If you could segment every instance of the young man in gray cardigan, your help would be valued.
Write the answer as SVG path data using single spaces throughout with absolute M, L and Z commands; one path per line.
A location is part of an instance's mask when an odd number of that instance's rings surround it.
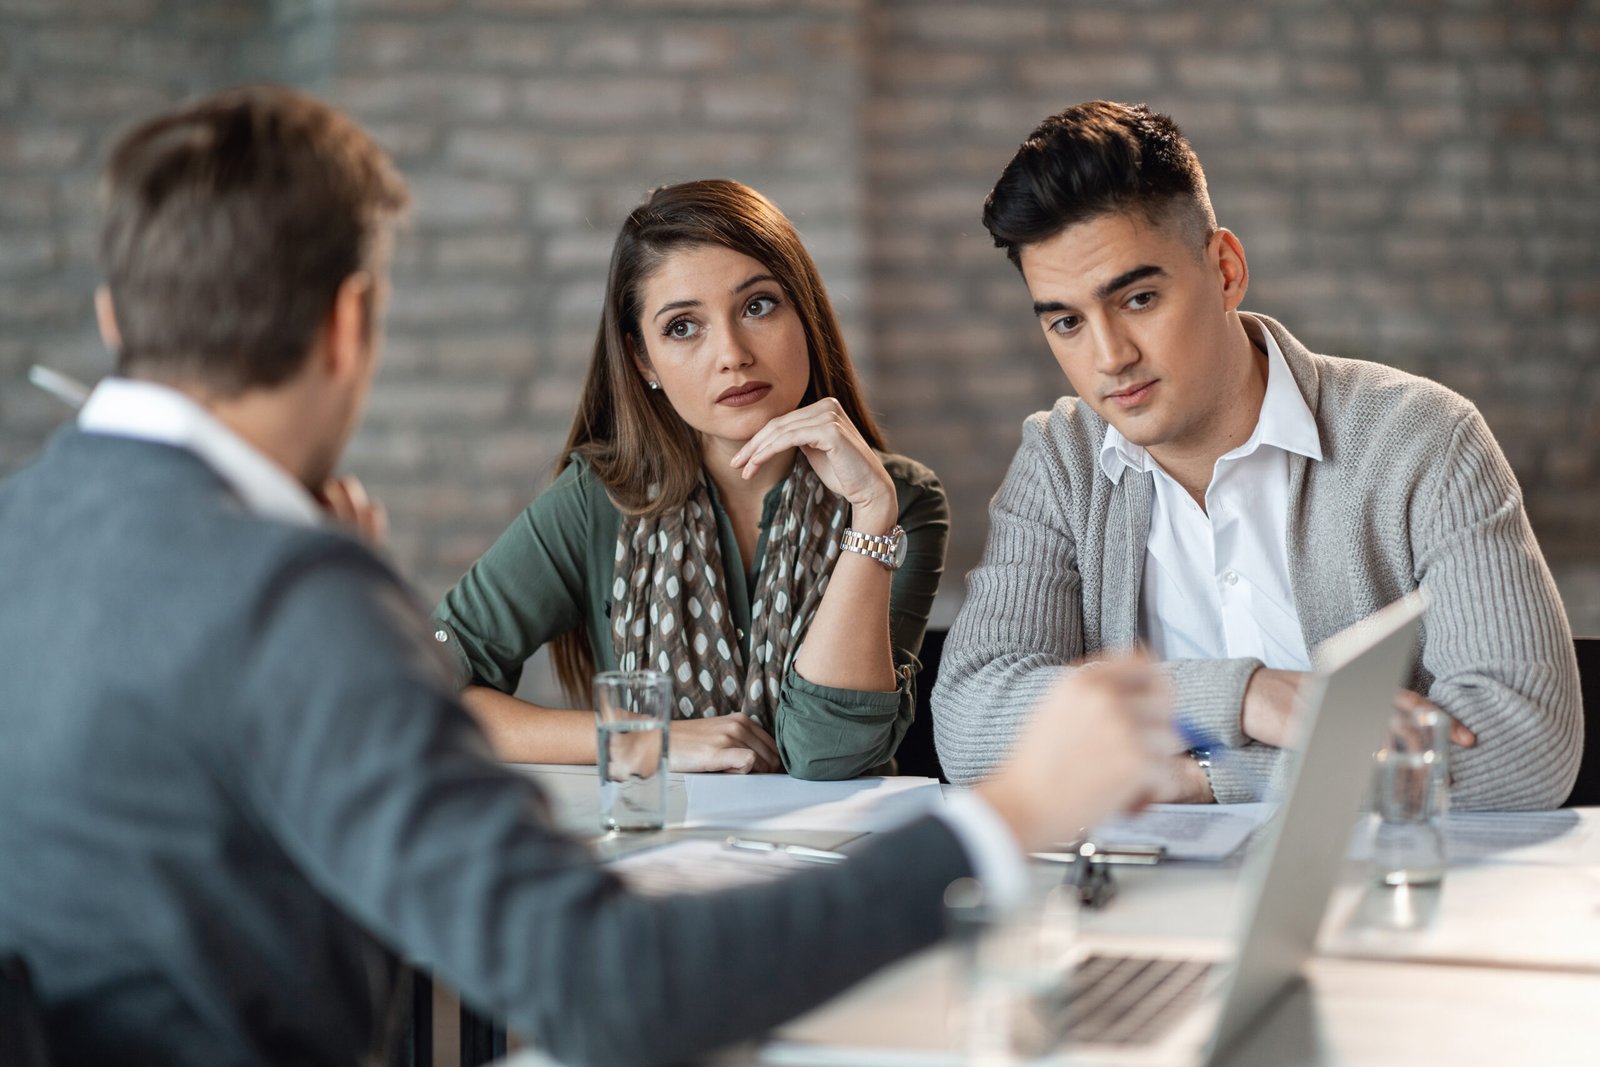
M 377 145 L 339 113 L 287 89 L 222 93 L 137 126 L 114 149 L 107 171 L 100 320 L 119 367 L 32 466 L 0 485 L 0 955 L 20 952 L 33 972 L 55 1064 L 211 1065 L 383 1063 L 405 960 L 418 963 L 570 1064 L 680 1063 L 726 1042 L 755 1035 L 939 935 L 944 887 L 973 873 L 1001 900 L 1025 889 L 1023 853 L 1104 815 L 1142 790 L 1152 732 L 1132 667 L 1057 690 L 1013 762 L 983 788 L 860 849 L 849 862 L 752 889 L 652 899 L 632 892 L 554 824 L 539 789 L 493 761 L 483 735 L 463 709 L 422 607 L 366 543 L 322 522 L 324 511 L 371 518 L 359 495 L 329 477 L 357 420 L 377 362 L 390 232 L 406 191 Z M 1099 753 L 1102 773 L 1064 782 L 1055 767 L 1081 747 Z
M 1240 802 L 1258 798 L 1277 772 L 1296 691 L 1318 642 L 1412 589 L 1426 588 L 1433 600 L 1404 701 L 1430 700 L 1454 718 L 1453 803 L 1465 809 L 1538 809 L 1559 806 L 1575 779 L 1583 732 L 1573 645 L 1559 598 L 1526 519 L 1518 485 L 1482 418 L 1468 401 L 1438 384 L 1374 363 L 1313 354 L 1273 319 L 1240 311 L 1250 274 L 1238 237 L 1217 226 L 1198 159 L 1172 120 L 1145 107 L 1098 101 L 1070 108 L 1040 124 L 1007 165 L 984 207 L 984 225 L 1021 272 L 1051 352 L 1077 394 L 1026 420 L 1021 446 L 992 504 L 989 542 L 946 644 L 932 704 L 939 755 L 953 781 L 981 780 L 1011 743 L 1035 698 L 1087 656 L 1144 643 L 1163 664 L 1174 686 L 1177 711 L 1214 745 L 1169 758 L 1162 800 Z

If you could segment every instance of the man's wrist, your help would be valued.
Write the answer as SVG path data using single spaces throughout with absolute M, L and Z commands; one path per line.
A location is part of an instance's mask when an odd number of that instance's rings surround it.
M 1238 701 L 1238 732 L 1247 737 L 1255 737 L 1250 732 L 1251 720 L 1254 716 L 1254 697 L 1250 695 L 1256 691 L 1256 678 L 1261 677 L 1262 667 L 1256 667 L 1245 680 L 1245 693 Z
M 1019 802 L 1006 787 L 1003 779 L 997 776 L 989 778 L 970 787 L 969 794 L 985 803 L 988 809 L 1006 828 L 1012 841 L 1021 852 L 1033 847 L 1031 841 L 1033 829 L 1027 804 Z
M 1214 803 L 1216 799 L 1214 788 L 1211 782 L 1212 760 L 1212 752 L 1209 748 L 1190 749 L 1188 756 L 1188 767 L 1185 774 L 1188 784 L 1187 792 L 1199 803 Z
M 996 804 L 987 782 L 968 790 L 952 789 L 946 795 L 945 803 L 938 812 L 955 835 L 967 854 L 975 875 L 983 886 L 985 898 L 992 906 L 1005 910 L 1021 904 L 1026 897 L 1029 883 L 1026 854 L 1012 815 L 1007 814 Z
M 1215 800 L 1208 776 L 1188 752 L 1168 756 L 1163 763 L 1158 765 L 1158 775 L 1149 800 L 1155 803 L 1209 803 Z

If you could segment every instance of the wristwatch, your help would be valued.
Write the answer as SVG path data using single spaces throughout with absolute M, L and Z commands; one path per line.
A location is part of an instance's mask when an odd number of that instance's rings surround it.
M 1215 787 L 1212 781 L 1213 757 L 1213 749 L 1209 747 L 1197 747 L 1189 749 L 1188 754 L 1201 771 L 1213 795 L 1212 799 L 1215 799 Z
M 841 542 L 842 549 L 866 556 L 876 561 L 891 571 L 897 570 L 904 562 L 907 551 L 905 532 L 901 526 L 897 525 L 883 535 L 874 535 L 848 528 L 843 531 Z

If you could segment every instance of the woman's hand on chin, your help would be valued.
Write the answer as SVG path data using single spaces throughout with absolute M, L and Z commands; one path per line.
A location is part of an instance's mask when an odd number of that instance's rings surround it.
M 670 727 L 669 766 L 673 772 L 777 773 L 783 769 L 775 741 L 762 727 L 743 713 L 707 718 L 674 720 Z
M 797 447 L 825 485 L 849 501 L 857 515 L 887 518 L 886 530 L 899 510 L 895 487 L 883 464 L 835 399 L 826 398 L 769 421 L 734 456 L 730 464 L 748 480 L 764 463 Z

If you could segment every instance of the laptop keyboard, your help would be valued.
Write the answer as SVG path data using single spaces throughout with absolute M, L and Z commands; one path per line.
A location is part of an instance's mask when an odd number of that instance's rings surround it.
M 1206 991 L 1205 979 L 1214 965 L 1209 961 L 1188 959 L 1094 955 L 1082 960 L 1075 969 L 1060 1006 L 1059 1026 L 1068 1042 L 1140 1046 L 1157 1040 L 1189 1009 L 1197 1004 Z

